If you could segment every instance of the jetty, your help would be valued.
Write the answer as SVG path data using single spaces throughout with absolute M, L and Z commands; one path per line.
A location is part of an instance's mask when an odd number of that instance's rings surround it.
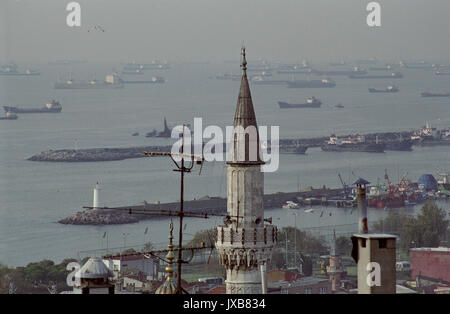
M 109 225 L 135 223 L 142 220 L 161 219 L 161 217 L 167 217 L 167 215 L 159 215 L 156 213 L 162 210 L 167 211 L 173 211 L 175 217 L 180 205 L 179 201 L 166 203 L 148 203 L 145 201 L 129 206 L 110 208 L 85 209 L 59 221 L 61 224 L 84 225 Z M 310 202 L 311 205 L 318 205 L 327 204 L 327 199 L 331 197 L 340 195 L 344 189 L 331 189 L 324 186 L 319 187 L 309 187 L 297 192 L 280 192 L 264 195 L 264 209 L 271 209 L 281 208 L 287 201 L 297 201 L 300 197 L 305 203 Z M 214 197 L 206 196 L 198 199 L 184 201 L 184 211 L 206 214 L 227 214 L 227 199 L 222 197 Z M 129 209 L 138 211 L 145 214 L 129 214 Z

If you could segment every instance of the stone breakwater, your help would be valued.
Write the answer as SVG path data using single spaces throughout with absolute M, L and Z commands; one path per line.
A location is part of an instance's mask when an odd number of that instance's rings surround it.
M 59 223 L 77 225 L 105 225 L 134 223 L 142 220 L 157 219 L 163 217 L 167 217 L 167 215 L 160 215 L 155 212 L 160 211 L 171 211 L 174 217 L 180 206 L 179 202 L 161 203 L 149 203 L 145 202 L 135 205 L 123 207 L 119 207 L 114 210 L 108 209 L 86 209 L 59 221 Z M 312 187 L 300 192 L 277 193 L 264 195 L 264 205 L 265 209 L 281 208 L 287 201 L 296 201 L 297 197 L 308 198 L 317 198 L 316 201 L 323 197 L 327 198 L 333 196 L 339 195 L 343 189 L 329 189 L 325 187 L 315 188 Z M 191 212 L 206 214 L 216 214 L 225 215 L 227 212 L 227 198 L 205 196 L 199 199 L 189 200 L 184 202 L 184 210 L 186 213 Z M 143 211 L 152 215 L 129 214 L 128 209 Z
M 132 215 L 124 213 L 116 213 L 105 211 L 100 209 L 94 210 L 91 209 L 78 212 L 75 214 L 59 221 L 58 222 L 62 224 L 81 225 L 111 225 L 122 224 L 135 223 L 141 220 L 136 215 Z
M 171 146 L 145 146 L 143 147 L 115 148 L 109 148 L 75 149 L 52 150 L 41 152 L 27 159 L 33 161 L 60 162 L 86 162 L 103 161 L 122 160 L 132 158 L 139 158 L 144 157 L 143 151 L 171 152 Z
M 107 161 L 120 160 L 132 158 L 140 158 L 145 156 L 141 153 L 145 151 L 170 152 L 173 146 L 168 145 L 166 146 L 151 146 L 120 148 L 108 148 L 72 149 L 50 150 L 39 153 L 27 159 L 32 161 L 55 162 L 84 162 Z M 283 148 L 291 147 L 297 145 L 312 147 L 320 147 L 329 137 L 317 137 L 315 138 L 291 139 L 280 139 L 280 151 L 283 152 Z M 413 132 L 411 131 L 405 131 L 403 132 L 390 132 L 365 134 L 366 140 L 370 142 L 374 142 L 377 140 L 380 142 L 388 142 L 397 141 L 400 137 L 409 139 Z

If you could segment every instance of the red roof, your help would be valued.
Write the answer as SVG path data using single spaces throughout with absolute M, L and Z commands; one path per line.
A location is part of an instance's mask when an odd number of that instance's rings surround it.
M 217 286 L 213 288 L 206 292 L 206 294 L 226 294 L 226 287 L 224 286 Z

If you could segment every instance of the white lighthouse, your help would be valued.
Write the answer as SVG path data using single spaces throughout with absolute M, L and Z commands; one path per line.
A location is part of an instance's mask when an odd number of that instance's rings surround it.
M 100 207 L 99 204 L 99 193 L 100 187 L 99 189 L 99 184 L 98 181 L 94 187 L 93 192 L 93 209 L 96 209 Z
M 219 255 L 219 260 L 226 268 L 227 273 L 226 284 L 226 294 L 256 294 L 265 293 L 265 267 L 271 256 L 273 247 L 276 241 L 277 231 L 276 227 L 270 224 L 265 224 L 263 199 L 264 191 L 264 175 L 260 167 L 264 164 L 261 158 L 258 129 L 246 72 L 247 66 L 245 48 L 242 48 L 242 77 L 234 120 L 233 133 L 231 147 L 227 161 L 227 211 L 228 215 L 223 226 L 217 226 L 216 248 Z

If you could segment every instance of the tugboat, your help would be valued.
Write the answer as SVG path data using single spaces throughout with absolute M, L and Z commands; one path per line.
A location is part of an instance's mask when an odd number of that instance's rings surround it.
M 40 108 L 21 108 L 9 106 L 3 106 L 3 107 L 6 112 L 19 113 L 60 113 L 62 109 L 62 108 L 61 104 L 57 101 L 53 100 L 51 102 L 47 102 L 44 107 Z
M 328 141 L 321 145 L 321 149 L 324 151 L 343 152 L 373 152 L 380 153 L 384 152 L 385 148 L 385 143 L 370 143 L 366 142 L 364 136 L 359 134 L 354 137 L 346 138 L 339 138 L 334 134 L 330 136 Z
M 146 137 L 153 137 L 166 138 L 170 138 L 171 136 L 171 130 L 168 126 L 166 120 L 166 118 L 164 118 L 164 130 L 160 132 L 158 132 L 154 129 L 153 131 L 146 134 Z
M 311 97 L 307 98 L 306 103 L 296 104 L 291 104 L 286 102 L 278 101 L 279 107 L 283 109 L 288 108 L 319 108 L 321 105 L 322 104 L 320 100 L 319 100 L 313 96 L 314 97 Z
M 383 89 L 369 88 L 369 92 L 372 93 L 394 93 L 399 91 L 398 87 L 397 87 L 394 85 L 390 85 L 385 89 Z

